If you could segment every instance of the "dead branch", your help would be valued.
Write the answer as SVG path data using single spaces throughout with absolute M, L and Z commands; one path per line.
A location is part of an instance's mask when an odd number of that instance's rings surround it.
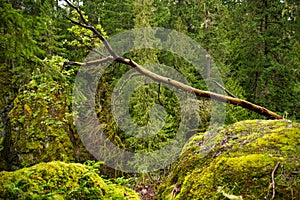
M 231 97 L 207 91 L 200 90 L 184 84 L 180 82 L 154 73 L 142 67 L 135 62 L 129 59 L 118 57 L 115 61 L 120 62 L 129 65 L 136 69 L 141 73 L 147 76 L 156 81 L 166 83 L 188 92 L 193 92 L 197 95 L 201 97 L 214 99 L 215 100 L 242 107 L 253 111 L 269 118 L 282 119 L 282 117 L 275 113 L 263 107 L 254 104 L 245 100 L 240 99 Z
M 160 99 L 161 87 L 161 83 L 159 83 L 158 88 L 158 93 L 157 97 L 158 101 L 160 104 L 161 106 L 162 104 L 162 103 Z
M 95 49 L 93 49 L 93 51 L 102 56 L 105 57 L 105 55 L 101 52 Z
M 81 63 L 83 62 L 76 62 L 72 61 L 64 62 L 64 66 L 67 65 L 85 66 L 97 65 L 98 64 L 104 63 L 108 61 L 113 60 L 113 57 L 112 56 L 108 56 L 108 57 L 100 59 L 87 62 Z
M 273 194 L 270 200 L 274 200 L 276 193 L 275 179 L 274 175 L 275 177 L 275 173 L 280 163 L 281 162 L 277 162 L 276 166 L 275 166 L 273 171 L 272 172 L 272 180 Z
M 70 7 L 76 10 L 76 11 L 80 16 L 80 18 L 83 22 L 84 23 L 78 22 L 67 17 L 67 19 L 71 21 L 73 23 L 77 25 L 85 28 L 90 30 L 102 41 L 106 48 L 109 52 L 114 58 L 117 58 L 118 56 L 113 50 L 109 43 L 108 42 L 100 32 L 93 26 L 88 23 L 84 17 L 81 11 L 68 0 L 64 0 Z
M 132 60 L 121 57 L 116 54 L 106 39 L 102 35 L 102 34 L 98 32 L 96 28 L 91 25 L 85 20 L 81 11 L 67 0 L 65 1 L 68 5 L 76 10 L 80 17 L 82 22 L 73 20 L 68 18 L 74 24 L 85 28 L 91 30 L 104 44 L 111 56 L 110 59 L 113 59 L 114 61 L 128 65 L 138 70 L 142 74 L 158 82 L 162 82 L 173 86 L 188 92 L 193 92 L 200 97 L 209 98 L 222 102 L 238 106 L 245 108 L 272 119 L 282 119 L 281 116 L 265 108 L 254 104 L 250 102 L 238 98 L 230 97 L 212 92 L 200 90 L 184 84 L 180 82 L 154 73 L 144 68 Z M 80 63 L 74 62 L 69 62 L 69 64 L 80 65 Z M 82 66 L 86 66 L 87 64 L 82 63 L 81 62 Z M 93 62 L 95 61 L 90 61 Z
M 214 83 L 223 90 L 230 96 L 234 98 L 238 98 L 234 95 L 223 86 L 219 83 L 217 81 L 213 80 Z

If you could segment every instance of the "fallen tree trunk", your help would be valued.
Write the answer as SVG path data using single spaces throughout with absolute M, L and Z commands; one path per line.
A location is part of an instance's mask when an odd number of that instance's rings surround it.
M 91 61 L 85 63 L 73 62 L 66 62 L 65 64 L 82 66 L 86 66 L 111 60 L 128 65 L 138 70 L 142 74 L 158 82 L 162 82 L 173 86 L 188 92 L 194 92 L 198 96 L 213 99 L 217 101 L 223 102 L 237 106 L 240 106 L 246 109 L 253 111 L 270 119 L 282 119 L 281 116 L 265 108 L 242 99 L 231 97 L 219 94 L 212 92 L 201 90 L 171 79 L 167 77 L 161 76 L 146 69 L 141 66 L 137 63 L 130 59 L 124 58 L 117 55 L 111 47 L 107 40 L 97 31 L 95 27 L 89 24 L 84 18 L 80 10 L 72 4 L 67 0 L 64 0 L 68 5 L 76 10 L 80 16 L 82 22 L 78 22 L 68 18 L 71 22 L 75 24 L 90 30 L 103 42 L 106 48 L 111 55 L 105 58 L 99 60 Z

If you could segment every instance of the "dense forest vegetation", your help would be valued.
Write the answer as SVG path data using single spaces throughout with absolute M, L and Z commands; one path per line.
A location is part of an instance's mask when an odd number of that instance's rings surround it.
M 82 11 L 86 20 L 91 24 L 107 39 L 127 30 L 146 27 L 162 27 L 183 33 L 197 42 L 207 51 L 206 63 L 214 63 L 220 73 L 225 88 L 235 96 L 264 107 L 292 121 L 300 121 L 300 6 L 298 0 L 128 0 L 120 1 L 90 0 L 80 1 L 74 0 L 73 3 Z M 0 4 L 0 108 L 1 112 L 0 131 L 0 170 L 12 171 L 32 166 L 41 162 L 59 161 L 84 163 L 95 159 L 83 145 L 77 133 L 73 118 L 72 102 L 74 81 L 81 66 L 72 65 L 70 61 L 84 62 L 91 51 L 101 44 L 101 40 L 91 31 L 72 23 L 69 19 L 79 21 L 78 13 L 64 2 L 57 0 L 2 0 Z M 134 122 L 141 126 L 147 125 L 151 119 L 151 107 L 156 104 L 162 105 L 166 111 L 165 126 L 152 138 L 135 138 L 120 129 L 111 112 L 111 100 L 114 88 L 122 76 L 129 70 L 130 66 L 115 62 L 108 67 L 99 81 L 96 96 L 96 111 L 99 121 L 105 125 L 104 131 L 108 138 L 118 147 L 135 152 L 143 152 L 154 151 L 172 140 L 180 123 L 180 103 L 169 88 L 156 84 L 150 84 L 139 88 L 131 95 L 129 105 L 130 115 Z M 162 50 L 145 49 L 127 53 L 123 56 L 141 64 L 157 63 L 171 67 L 182 74 L 193 87 L 208 91 L 208 82 L 214 85 L 212 68 L 205 68 L 205 77 L 201 76 L 190 63 L 183 58 Z M 187 135 L 206 132 L 213 114 L 224 110 L 212 110 L 214 101 L 198 97 L 199 110 L 197 114 L 202 123 L 194 130 L 189 130 Z M 226 105 L 225 126 L 244 120 L 265 118 L 249 110 L 231 105 Z M 140 185 L 144 187 L 147 181 L 158 182 L 173 168 L 169 165 L 158 172 L 135 175 L 139 186 L 134 185 L 141 194 Z M 128 174 L 108 168 L 102 166 L 99 173 L 108 178 L 119 176 L 129 178 Z M 89 166 L 78 169 L 75 173 L 85 173 Z M 128 181 L 119 177 L 114 183 L 122 182 L 128 185 Z M 100 187 L 98 182 L 93 182 L 95 188 Z M 168 181 L 171 185 L 176 183 L 173 179 Z M 152 163 L 144 163 L 147 169 Z M 114 190 L 103 184 L 101 179 L 101 186 Z M 215 92 L 225 93 L 219 88 Z M 133 166 L 140 162 L 131 162 Z M 58 163 L 59 167 L 65 164 Z

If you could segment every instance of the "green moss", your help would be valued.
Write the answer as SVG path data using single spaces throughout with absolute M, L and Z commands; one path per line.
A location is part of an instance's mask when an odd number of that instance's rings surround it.
M 33 72 L 31 80 L 20 89 L 19 93 L 15 99 L 13 107 L 9 114 L 10 132 L 5 135 L 6 145 L 0 152 L 4 160 L 5 164 L 1 163 L 0 166 L 4 166 L 0 170 L 14 170 L 19 168 L 31 166 L 40 162 L 47 162 L 55 160 L 60 160 L 66 162 L 81 162 L 92 158 L 83 145 L 75 130 L 71 111 L 70 107 L 71 103 L 71 89 L 72 85 L 60 70 L 63 60 L 55 58 L 53 63 L 45 61 L 45 65 L 49 67 L 44 69 L 52 70 L 51 72 L 47 71 L 42 71 L 38 69 Z
M 20 167 L 32 165 L 41 162 L 45 162 L 53 160 L 74 161 L 74 150 L 73 145 L 68 136 L 68 132 L 70 134 L 69 124 L 63 121 L 65 117 L 66 109 L 60 109 L 60 106 L 67 107 L 66 102 L 64 102 L 65 96 L 62 92 L 63 88 L 57 81 L 49 81 L 46 86 L 44 82 L 37 85 L 37 82 L 30 82 L 17 97 L 14 102 L 14 107 L 10 113 L 10 120 L 12 128 L 11 137 L 11 143 L 15 149 L 19 158 L 18 163 Z M 54 88 L 51 93 L 48 92 L 49 88 Z M 62 158 L 61 154 L 68 155 Z M 35 84 L 38 88 L 34 89 Z
M 4 171 L 0 173 L 0 198 L 3 199 L 139 199 L 138 195 L 133 191 L 131 189 L 112 184 L 107 184 L 92 168 L 85 165 L 73 163 L 69 164 L 57 161 L 46 163 L 41 163 L 28 168 L 24 168 L 13 172 L 6 172 Z
M 159 194 L 162 199 L 166 199 L 171 194 L 175 184 L 182 186 L 180 193 L 176 195 L 175 199 L 226 199 L 225 194 L 240 196 L 244 199 L 270 199 L 273 193 L 272 186 L 272 172 L 277 163 L 280 162 L 279 166 L 276 170 L 274 178 L 276 185 L 276 199 L 285 199 L 300 198 L 300 177 L 299 173 L 300 165 L 300 124 L 295 123 L 285 120 L 249 120 L 234 124 L 223 129 L 194 136 L 186 146 L 178 162 L 167 179 L 159 188 Z

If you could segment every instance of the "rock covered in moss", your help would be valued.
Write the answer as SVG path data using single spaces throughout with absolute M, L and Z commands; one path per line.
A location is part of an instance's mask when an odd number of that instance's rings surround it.
M 34 71 L 32 75 L 32 79 L 19 90 L 19 93 L 15 99 L 13 107 L 9 114 L 10 131 L 5 134 L 4 141 L 4 148 L 0 149 L 1 156 L 0 165 L 0 170 L 14 170 L 19 168 L 26 167 L 42 162 L 47 162 L 57 160 L 68 162 L 81 162 L 92 158 L 82 144 L 75 130 L 73 123 L 71 109 L 71 89 L 72 85 L 67 76 L 60 69 L 63 59 L 54 57 L 51 61 L 44 60 L 46 66 L 42 69 Z
M 165 183 L 160 186 L 159 190 L 159 194 L 162 199 L 169 199 L 172 195 L 174 199 L 271 199 L 275 194 L 275 199 L 300 199 L 300 124 L 291 122 L 286 120 L 251 120 L 240 122 L 219 130 L 193 136 L 189 142 L 185 147 L 181 156 Z
M 0 172 L 0 199 L 139 199 L 138 195 L 132 190 L 128 188 L 106 182 L 98 175 L 93 167 L 75 163 L 68 164 L 60 161 L 54 161 L 47 163 L 41 163 L 31 167 L 25 168 L 12 172 Z

